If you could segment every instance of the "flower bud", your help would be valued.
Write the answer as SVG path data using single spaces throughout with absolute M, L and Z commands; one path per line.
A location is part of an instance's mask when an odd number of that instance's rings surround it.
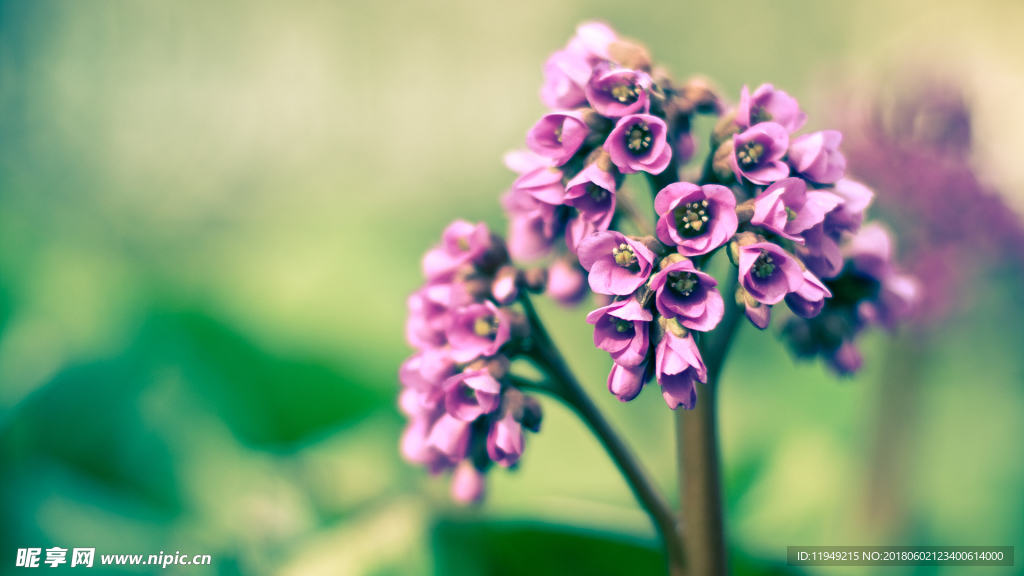
M 624 67 L 636 70 L 649 70 L 651 63 L 650 55 L 646 47 L 638 43 L 627 40 L 621 39 L 611 43 L 608 47 L 608 51 L 609 55 L 613 61 Z
M 524 396 L 523 412 L 522 423 L 523 427 L 533 432 L 539 432 L 542 419 L 542 411 L 540 403 L 534 398 L 530 396 Z
M 734 152 L 734 147 L 731 140 L 727 140 L 716 147 L 713 158 L 712 165 L 712 169 L 715 175 L 721 183 L 728 184 L 732 182 L 735 177 L 730 160 Z
M 707 79 L 699 77 L 695 77 L 690 79 L 683 85 L 679 99 L 688 102 L 696 112 L 704 114 L 718 114 L 721 110 L 721 102 L 719 97 L 713 86 Z
M 655 238 L 652 236 L 639 237 L 631 236 L 629 238 L 644 245 L 646 248 L 656 255 L 661 256 L 665 254 L 666 250 L 665 246 Z
M 754 199 L 750 199 L 736 206 L 736 212 L 739 224 L 744 224 L 748 222 L 754 217 L 755 207 Z
M 521 280 L 525 288 L 532 293 L 542 293 L 547 283 L 548 271 L 544 268 L 533 268 L 523 271 Z
M 685 337 L 689 332 L 686 328 L 682 326 L 676 318 L 667 318 L 659 316 L 658 323 L 664 332 L 672 334 L 681 338 Z
M 671 265 L 687 259 L 686 257 L 678 253 L 673 252 L 667 255 L 663 258 L 659 264 L 659 270 L 662 270 Z
M 451 493 L 454 500 L 461 503 L 466 504 L 479 502 L 483 497 L 484 493 L 485 481 L 484 475 L 476 468 L 470 460 L 464 460 L 457 466 L 452 478 Z
M 740 127 L 736 122 L 736 111 L 732 110 L 722 116 L 716 124 L 711 135 L 711 143 L 712 147 L 716 148 L 728 141 L 731 141 L 733 135 L 740 133 Z
M 491 293 L 495 301 L 502 305 L 507 305 L 513 303 L 518 295 L 518 280 L 520 273 L 514 266 L 507 265 L 500 268 L 496 274 L 491 286 Z

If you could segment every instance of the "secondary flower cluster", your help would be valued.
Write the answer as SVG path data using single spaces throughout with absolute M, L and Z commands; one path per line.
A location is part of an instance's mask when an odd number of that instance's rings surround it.
M 508 383 L 509 350 L 527 330 L 519 314 L 507 306 L 516 300 L 519 288 L 527 284 L 527 275 L 510 266 L 504 241 L 484 225 L 455 220 L 445 231 L 440 245 L 430 250 L 422 260 L 426 284 L 409 297 L 406 338 L 418 351 L 403 363 L 398 374 L 403 387 L 399 405 L 410 421 L 401 441 L 404 457 L 427 467 L 433 473 L 455 468 L 452 491 L 457 501 L 475 501 L 483 495 L 483 473 L 494 462 L 506 467 L 515 465 L 524 448 L 524 428 L 536 432 L 542 418 L 539 404 Z

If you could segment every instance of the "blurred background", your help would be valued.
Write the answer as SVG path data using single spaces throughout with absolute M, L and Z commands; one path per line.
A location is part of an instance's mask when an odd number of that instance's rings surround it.
M 875 214 L 897 230 L 918 225 L 901 254 L 905 268 L 919 270 L 920 253 L 941 239 L 944 251 L 928 253 L 947 272 L 927 280 L 945 289 L 945 305 L 897 334 L 873 333 L 861 342 L 866 366 L 856 378 L 839 380 L 818 363 L 794 362 L 772 328 L 762 334 L 744 325 L 723 376 L 720 408 L 728 532 L 734 573 L 873 573 L 870 568 L 792 570 L 784 565 L 786 545 L 923 544 L 1024 546 L 1024 312 L 1019 215 L 1024 209 L 1024 175 L 1019 162 L 1024 122 L 1024 5 L 1017 1 L 707 2 L 344 2 L 0 1 L 0 574 L 12 570 L 16 547 L 96 547 L 98 554 L 210 553 L 211 567 L 168 567 L 166 573 L 288 575 L 664 573 L 652 527 L 601 448 L 569 410 L 544 398 L 545 421 L 516 470 L 493 469 L 484 505 L 466 510 L 450 503 L 447 481 L 404 463 L 398 455 L 397 366 L 410 352 L 404 341 L 405 297 L 420 284 L 419 258 L 457 216 L 505 230 L 498 198 L 514 178 L 500 163 L 540 114 L 541 64 L 586 19 L 601 19 L 645 44 L 679 78 L 705 73 L 734 101 L 742 85 L 770 82 L 797 97 L 810 116 L 809 129 L 846 129 L 852 173 L 877 189 Z M 651 390 L 623 406 L 604 390 L 609 357 L 592 346 L 585 305 L 566 311 L 544 300 L 539 310 L 589 390 L 666 492 L 675 498 L 673 415 Z M 891 159 L 924 149 L 920 170 L 934 177 L 936 164 L 967 179 L 932 178 L 930 191 L 905 203 L 920 175 Z M 954 208 L 940 225 L 921 227 L 936 204 Z M 885 573 L 958 574 L 964 569 L 907 569 Z

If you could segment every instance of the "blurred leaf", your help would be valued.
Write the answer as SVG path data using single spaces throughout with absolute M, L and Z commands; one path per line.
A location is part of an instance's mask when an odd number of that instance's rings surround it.
M 175 513 L 179 506 L 174 470 L 167 446 L 142 420 L 137 407 L 142 379 L 128 358 L 116 361 L 96 363 L 65 370 L 23 404 L 0 438 L 4 461 L 31 465 L 32 459 L 41 454 L 60 462 L 73 470 L 108 486 L 112 489 L 138 499 L 165 513 Z
M 538 523 L 514 522 L 489 522 L 471 523 L 452 521 L 441 521 L 434 530 L 435 573 L 449 576 L 476 575 L 499 576 L 528 574 L 532 576 L 583 574 L 590 576 L 633 574 L 663 575 L 667 567 L 661 551 L 636 543 L 632 543 L 614 535 Z
M 173 322 L 186 339 L 193 361 L 209 380 L 211 393 L 229 427 L 246 443 L 262 445 L 286 445 L 352 422 L 379 408 L 393 405 L 394 397 L 381 391 L 389 388 L 367 386 L 357 369 L 346 369 L 342 372 L 312 361 L 277 358 L 260 349 L 236 332 L 204 315 L 192 313 L 179 316 Z M 150 346 L 160 346 L 165 335 L 161 330 L 155 330 Z

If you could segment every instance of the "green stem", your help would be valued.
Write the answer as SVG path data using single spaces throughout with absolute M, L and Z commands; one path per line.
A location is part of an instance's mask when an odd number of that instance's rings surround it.
M 680 494 L 685 535 L 684 543 L 690 576 L 726 575 L 726 552 L 716 420 L 716 401 L 717 383 L 725 357 L 742 314 L 739 306 L 734 303 L 732 296 L 735 292 L 737 280 L 734 274 L 723 294 L 727 300 L 724 318 L 715 329 L 704 335 L 697 344 L 707 370 L 707 383 L 700 388 L 696 407 L 690 411 L 678 410 L 676 414 L 679 457 Z
M 530 337 L 534 340 L 529 355 L 547 375 L 549 380 L 540 384 L 534 384 L 517 377 L 516 383 L 525 387 L 544 390 L 559 398 L 574 410 L 595 434 L 620 470 L 639 502 L 651 517 L 664 544 L 671 574 L 675 576 L 682 576 L 683 554 L 676 517 L 667 502 L 650 480 L 640 463 L 582 388 L 542 324 L 528 296 L 524 293 L 520 298 L 531 328 Z

